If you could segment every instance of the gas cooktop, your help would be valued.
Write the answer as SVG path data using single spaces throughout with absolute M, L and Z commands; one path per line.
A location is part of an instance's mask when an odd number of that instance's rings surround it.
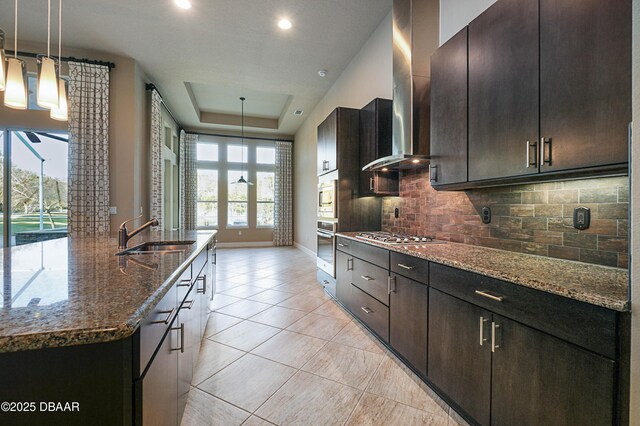
M 377 231 L 375 232 L 361 232 L 356 235 L 357 238 L 374 241 L 385 244 L 394 245 L 409 245 L 432 244 L 443 244 L 447 241 L 437 240 L 432 236 L 413 236 L 405 234 Z

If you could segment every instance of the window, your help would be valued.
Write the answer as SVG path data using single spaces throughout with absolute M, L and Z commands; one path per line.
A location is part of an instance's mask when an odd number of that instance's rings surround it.
M 219 161 L 218 144 L 212 143 L 197 143 L 197 157 L 198 161 L 210 161 L 215 162 Z
M 275 148 L 271 147 L 256 147 L 256 159 L 258 164 L 275 164 Z
M 218 226 L 218 170 L 198 169 L 197 212 L 197 227 L 209 228 Z
M 248 159 L 248 146 L 245 145 L 244 148 L 240 145 L 229 145 L 227 148 L 227 161 L 231 163 L 247 163 Z
M 248 227 L 248 185 L 236 183 L 243 173 L 241 171 L 231 170 L 228 173 L 228 200 L 227 225 L 234 227 Z M 245 174 L 245 180 L 247 177 L 245 172 Z
M 274 192 L 275 184 L 274 186 L 275 174 L 272 172 L 257 172 L 257 226 L 261 226 L 265 227 L 274 225 Z

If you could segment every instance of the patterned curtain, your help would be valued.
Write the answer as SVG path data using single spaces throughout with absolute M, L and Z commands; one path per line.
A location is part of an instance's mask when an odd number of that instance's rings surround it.
M 69 136 L 68 159 L 68 219 L 70 235 L 108 235 L 110 230 L 109 197 L 109 68 L 105 66 L 75 62 L 69 62 Z
M 180 196 L 180 228 L 186 230 L 192 230 L 196 229 L 197 193 L 197 147 L 198 135 L 189 134 L 182 130 L 180 134 L 180 156 L 179 160 Z
M 162 148 L 162 99 L 157 90 L 151 90 L 151 104 L 150 121 L 151 125 L 150 132 L 151 158 L 150 172 L 151 176 L 150 203 L 150 217 L 156 217 L 160 225 L 154 229 L 159 230 L 163 229 L 162 221 L 163 207 L 163 171 Z
M 292 189 L 293 185 L 292 178 L 292 143 L 288 142 L 276 142 L 275 177 L 275 201 L 274 205 L 275 213 L 275 220 L 273 236 L 273 240 L 274 246 L 287 246 L 293 244 L 293 208 Z

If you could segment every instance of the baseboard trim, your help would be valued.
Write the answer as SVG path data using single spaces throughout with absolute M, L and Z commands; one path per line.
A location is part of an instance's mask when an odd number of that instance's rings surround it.
M 260 247 L 273 247 L 273 241 L 264 241 L 262 242 L 218 242 L 216 247 L 223 248 L 239 248 Z
M 304 253 L 311 257 L 311 258 L 316 259 L 317 256 L 315 251 L 311 250 L 308 248 L 296 242 L 294 242 L 294 247 L 295 247 L 300 250 Z

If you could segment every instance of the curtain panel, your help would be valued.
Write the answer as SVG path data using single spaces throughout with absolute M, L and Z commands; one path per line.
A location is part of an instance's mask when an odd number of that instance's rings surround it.
M 192 230 L 196 229 L 197 223 L 197 149 L 198 135 L 190 134 L 182 130 L 180 133 L 180 156 L 179 160 L 180 198 L 180 227 L 184 230 Z
M 292 163 L 292 143 L 288 142 L 276 142 L 275 175 L 274 221 L 273 240 L 274 246 L 288 246 L 293 244 L 293 198 Z
M 162 140 L 162 99 L 157 90 L 151 90 L 150 121 L 150 144 L 151 152 L 150 173 L 151 177 L 150 200 L 150 208 L 149 217 L 157 217 L 160 226 L 152 228 L 158 230 L 163 229 L 162 219 L 163 211 L 163 177 Z
M 69 62 L 69 103 L 68 192 L 68 223 L 70 235 L 108 235 L 110 230 L 109 201 L 109 68 L 105 66 L 76 62 Z

